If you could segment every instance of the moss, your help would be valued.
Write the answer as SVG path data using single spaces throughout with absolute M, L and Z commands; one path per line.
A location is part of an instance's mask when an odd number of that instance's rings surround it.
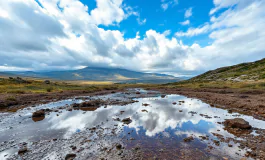
M 12 96 L 10 96 L 5 99 L 8 101 L 16 101 L 16 98 Z

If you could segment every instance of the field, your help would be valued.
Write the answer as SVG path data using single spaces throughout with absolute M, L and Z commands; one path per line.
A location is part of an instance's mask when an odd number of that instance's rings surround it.
M 0 93 L 18 94 L 33 93 L 43 93 L 52 92 L 71 91 L 75 91 L 82 90 L 91 92 L 103 90 L 112 90 L 125 88 L 130 87 L 136 87 L 147 86 L 149 85 L 137 84 L 114 84 L 113 82 L 107 81 L 53 81 L 51 80 L 48 84 L 43 81 L 45 80 L 37 79 L 31 79 L 27 78 L 23 79 L 16 79 L 2 78 L 4 77 L 0 78 Z
M 204 88 L 213 89 L 228 89 L 226 88 L 245 90 L 256 90 L 265 89 L 265 80 L 258 80 L 256 81 L 244 81 L 240 82 L 226 81 L 203 81 L 199 82 L 185 81 L 169 84 L 162 85 L 163 87 L 172 88 L 183 88 L 200 89 Z

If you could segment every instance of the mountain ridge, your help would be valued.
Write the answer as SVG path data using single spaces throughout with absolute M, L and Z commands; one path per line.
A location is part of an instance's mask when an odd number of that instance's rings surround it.
M 27 77 L 42 78 L 47 78 L 59 80 L 76 81 L 80 80 L 91 81 L 112 81 L 118 83 L 164 83 L 175 82 L 181 80 L 181 79 L 170 75 L 155 73 L 146 73 L 137 71 L 133 71 L 121 68 L 114 68 L 94 67 L 87 67 L 85 68 L 76 70 L 54 71 L 47 71 L 43 72 L 33 71 L 20 71 L 6 72 L 2 72 L 2 74 L 9 74 Z

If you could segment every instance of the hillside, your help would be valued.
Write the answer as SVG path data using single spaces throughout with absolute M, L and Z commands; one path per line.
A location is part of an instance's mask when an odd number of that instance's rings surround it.
M 265 59 L 264 59 L 257 61 L 248 63 L 244 63 L 232 66 L 224 67 L 209 71 L 205 73 L 188 80 L 194 82 L 215 81 L 233 81 L 237 82 L 244 81 L 255 81 L 265 79 Z
M 124 69 L 116 68 L 107 68 L 91 67 L 87 67 L 87 68 L 76 70 L 61 71 L 39 72 L 28 71 L 26 72 L 14 72 L 2 73 L 5 75 L 11 74 L 14 75 L 18 75 L 24 77 L 44 78 L 60 80 L 73 81 L 111 81 L 117 83 L 166 83 L 179 81 L 180 79 L 173 76 L 163 74 L 149 73 L 138 72 Z

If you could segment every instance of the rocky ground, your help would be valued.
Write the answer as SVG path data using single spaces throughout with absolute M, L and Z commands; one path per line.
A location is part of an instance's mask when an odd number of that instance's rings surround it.
M 116 136 L 123 130 L 115 125 L 104 129 L 101 125 L 91 128 L 87 128 L 87 131 L 76 134 L 68 139 L 52 139 L 32 143 L 29 149 L 27 143 L 21 143 L 18 155 L 14 155 L 11 159 L 16 159 L 20 157 L 24 159 L 38 159 L 42 158 L 47 159 L 60 159 L 63 157 L 68 160 L 75 159 L 160 159 L 166 155 L 166 151 L 160 150 L 161 157 L 150 157 L 144 152 L 144 148 L 138 147 L 127 149 L 123 141 L 133 141 L 133 139 L 122 140 Z M 265 120 L 265 92 L 261 91 L 242 91 L 230 89 L 155 89 L 161 93 L 163 98 L 168 94 L 177 94 L 200 99 L 214 107 L 227 109 L 229 113 L 236 112 L 252 116 L 261 120 Z M 265 130 L 251 127 L 245 120 L 235 118 L 220 123 L 224 124 L 224 129 L 238 138 L 228 138 L 218 133 L 212 133 L 218 140 L 212 139 L 213 145 L 208 146 L 209 152 L 222 143 L 227 143 L 228 145 L 239 144 L 242 150 L 249 149 L 242 160 L 251 158 L 263 160 L 265 156 Z M 34 105 L 79 96 L 91 96 L 108 94 L 118 92 L 118 91 L 110 90 L 91 93 L 86 93 L 81 91 L 75 92 L 67 92 L 43 94 L 30 94 L 18 95 L 15 102 L 9 103 L 2 94 L 0 97 L 0 104 L 8 104 L 5 110 L 14 110 L 25 107 L 29 105 Z M 90 111 L 96 109 L 100 106 L 109 105 L 125 105 L 136 102 L 130 98 L 125 100 L 109 100 L 95 99 L 77 104 L 68 105 L 60 108 L 51 110 L 47 109 L 38 110 L 32 114 L 32 118 L 39 122 L 47 114 L 54 112 L 60 113 L 60 110 L 69 110 L 67 111 L 78 110 Z M 193 136 L 183 139 L 187 149 L 180 148 L 176 155 L 180 159 L 208 159 L 212 157 L 192 147 L 188 148 L 190 142 L 194 141 Z M 132 97 L 145 97 L 154 96 L 154 93 L 146 94 L 142 94 L 136 91 Z M 118 123 L 130 124 L 131 118 L 113 120 Z M 9 142 L 0 144 L 6 148 L 14 146 L 13 142 Z M 201 141 L 209 140 L 209 137 L 201 136 Z M 165 159 L 175 159 L 171 157 L 165 157 Z M 51 153 L 47 156 L 41 153 Z M 254 131 L 257 135 L 249 134 Z M 148 112 L 146 109 L 141 112 Z M 148 104 L 143 104 L 143 106 L 148 106 Z M 221 159 L 227 159 L 225 156 Z M 85 101 L 87 98 L 83 98 Z
M 58 101 L 79 96 L 87 96 L 104 95 L 121 91 L 123 90 L 104 90 L 102 91 L 89 92 L 87 91 L 64 91 L 60 92 L 44 93 L 39 94 L 37 93 L 16 94 L 0 94 L 0 111 L 15 111 L 19 109 L 25 108 L 27 106 L 31 105 L 44 104 L 46 103 Z
M 155 90 L 168 94 L 178 94 L 193 98 L 197 98 L 209 104 L 213 107 L 221 108 L 229 110 L 229 112 L 238 112 L 243 114 L 250 115 L 258 119 L 265 120 L 265 91 L 263 90 L 248 90 L 244 91 L 237 89 L 196 89 L 180 88 L 176 89 L 164 88 L 162 89 L 155 89 Z

